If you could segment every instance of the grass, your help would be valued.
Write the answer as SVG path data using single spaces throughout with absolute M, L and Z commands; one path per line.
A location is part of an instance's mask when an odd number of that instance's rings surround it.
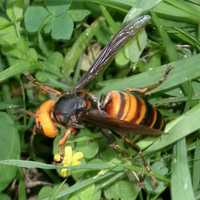
M 200 199 L 200 153 L 199 149 L 200 109 L 199 98 L 200 84 L 199 79 L 200 75 L 199 62 L 200 58 L 199 49 L 200 44 L 199 35 L 200 3 L 196 0 L 187 1 L 173 0 L 151 0 L 107 1 L 91 0 L 59 1 L 33 1 L 28 3 L 24 1 L 1 1 L 0 6 L 0 81 L 1 85 L 0 102 L 0 199 L 60 199 L 81 200 L 90 199 L 153 200 L 160 199 L 185 200 Z M 54 139 L 47 138 L 38 131 L 36 135 L 31 135 L 35 123 L 34 116 L 30 113 L 34 113 L 41 103 L 50 98 L 56 99 L 54 95 L 44 93 L 25 78 L 29 73 L 39 81 L 63 92 L 69 91 L 89 68 L 102 48 L 109 42 L 114 33 L 125 23 L 129 20 L 143 14 L 151 15 L 151 20 L 145 28 L 123 48 L 121 48 L 106 70 L 87 86 L 88 90 L 99 98 L 112 90 L 124 90 L 128 88 L 142 88 L 156 83 L 162 78 L 166 68 L 171 67 L 171 71 L 163 83 L 149 94 L 144 97 L 159 109 L 166 123 L 165 131 L 161 136 L 144 138 L 137 135 L 134 139 L 143 151 L 145 160 L 153 171 L 148 171 L 138 153 L 123 143 L 122 138 L 115 138 L 120 150 L 113 150 L 99 128 L 86 124 L 77 134 L 70 137 L 66 145 L 72 147 L 71 160 L 76 152 L 82 152 L 84 157 L 79 165 L 75 166 L 71 164 L 55 163 L 52 158 L 59 152 L 58 142 L 64 132 L 64 128 L 60 127 L 58 136 Z M 66 178 L 59 177 L 63 168 L 68 175 Z M 65 158 L 70 159 L 69 153 Z

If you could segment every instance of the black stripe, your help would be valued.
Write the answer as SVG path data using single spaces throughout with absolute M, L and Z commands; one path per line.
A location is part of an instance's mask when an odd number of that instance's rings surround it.
M 163 118 L 161 120 L 161 125 L 160 130 L 163 130 L 165 126 L 165 122 Z
M 153 127 L 153 128 L 158 129 L 162 128 L 160 127 L 162 123 L 162 117 L 159 111 L 157 110 L 156 109 L 157 114 L 157 118 L 155 123 Z
M 142 102 L 141 98 L 136 95 L 132 95 L 135 96 L 137 105 L 136 106 L 136 114 L 135 115 L 131 120 L 132 123 L 135 123 L 138 118 L 139 118 L 141 114 L 141 109 L 142 105 L 141 101 Z
M 148 126 L 150 125 L 148 124 L 152 124 L 149 122 L 152 122 L 153 118 L 152 120 L 153 116 L 153 109 L 151 105 L 147 102 L 144 100 L 144 102 L 146 106 L 146 112 L 144 118 L 141 123 L 142 124 Z

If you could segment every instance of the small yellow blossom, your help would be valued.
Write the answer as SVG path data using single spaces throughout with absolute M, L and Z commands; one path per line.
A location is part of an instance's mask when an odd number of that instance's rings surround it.
M 80 165 L 80 161 L 76 161 L 78 160 L 74 161 L 73 160 L 72 166 L 76 166 Z
M 66 166 L 70 165 L 72 161 L 73 156 L 72 147 L 70 146 L 66 146 L 64 152 L 63 164 Z
M 54 155 L 54 161 L 58 162 L 61 161 L 61 155 L 57 153 Z
M 59 175 L 64 178 L 65 176 L 66 178 L 69 174 L 67 169 L 65 168 L 64 168 L 59 171 Z
M 65 168 L 61 168 L 58 172 L 60 176 L 64 178 L 70 175 L 70 173 L 68 169 L 66 168 L 69 166 L 77 166 L 81 164 L 81 158 L 82 160 L 84 156 L 82 152 L 73 152 L 72 147 L 70 146 L 66 146 L 64 150 L 64 153 L 62 161 L 61 159 L 61 155 L 57 153 L 57 154 L 54 155 L 54 160 L 56 161 L 60 161 L 61 167 L 67 167 Z
M 82 152 L 76 152 L 75 154 L 74 152 L 73 159 L 74 160 L 81 160 L 84 156 Z
M 83 155 L 84 156 L 82 152 L 77 152 L 75 153 L 74 154 L 72 160 L 72 165 L 75 166 L 80 165 L 80 160 L 83 159 Z

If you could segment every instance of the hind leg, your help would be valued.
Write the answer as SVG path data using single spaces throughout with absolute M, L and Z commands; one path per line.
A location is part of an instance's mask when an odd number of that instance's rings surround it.
M 169 74 L 172 69 L 172 66 L 170 65 L 169 64 L 166 68 L 166 69 L 163 75 L 158 82 L 155 83 L 146 87 L 142 88 L 130 88 L 126 89 L 126 91 L 131 93 L 133 92 L 137 92 L 143 95 L 147 95 L 149 93 L 153 90 L 159 87 L 167 78 Z

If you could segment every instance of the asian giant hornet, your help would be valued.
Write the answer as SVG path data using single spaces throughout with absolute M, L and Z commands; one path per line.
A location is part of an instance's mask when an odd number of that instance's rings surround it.
M 43 103 L 36 112 L 36 126 L 42 129 L 45 136 L 54 137 L 58 134 L 56 123 L 68 128 L 62 140 L 60 140 L 60 144 L 64 144 L 69 135 L 74 132 L 77 128 L 80 128 L 80 124 L 88 122 L 104 129 L 110 129 L 116 131 L 120 137 L 124 137 L 127 133 L 151 136 L 156 136 L 160 135 L 164 126 L 164 121 L 160 113 L 157 108 L 149 104 L 143 97 L 146 92 L 156 87 L 164 81 L 169 71 L 165 73 L 165 77 L 156 84 L 148 88 L 141 89 L 128 89 L 125 91 L 111 91 L 99 99 L 91 94 L 83 90 L 84 87 L 100 73 L 112 60 L 117 51 L 139 32 L 140 32 L 150 20 L 150 16 L 144 15 L 128 23 L 120 29 L 120 30 L 102 50 L 97 58 L 90 68 L 82 77 L 72 90 L 61 95 L 60 96 L 57 101 L 49 100 Z

